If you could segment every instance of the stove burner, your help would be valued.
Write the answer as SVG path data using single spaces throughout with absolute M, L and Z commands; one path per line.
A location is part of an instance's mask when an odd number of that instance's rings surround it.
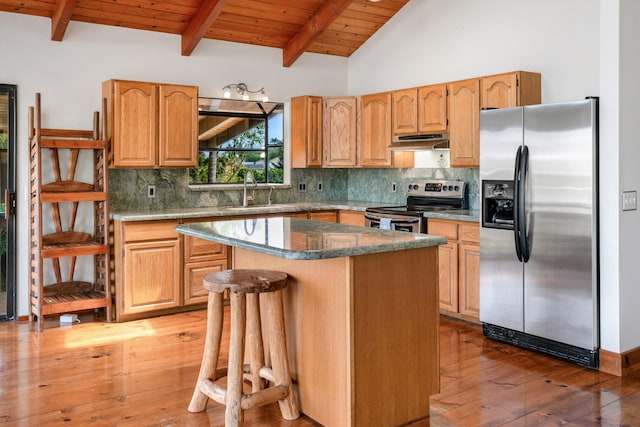
M 426 232 L 425 220 L 423 218 L 423 213 L 428 212 L 458 210 L 466 208 L 465 198 L 466 190 L 466 183 L 459 181 L 427 180 L 422 180 L 407 184 L 407 203 L 403 206 L 385 206 L 365 209 L 365 220 L 369 226 L 382 226 L 390 223 L 391 229 L 402 229 L 415 232 Z

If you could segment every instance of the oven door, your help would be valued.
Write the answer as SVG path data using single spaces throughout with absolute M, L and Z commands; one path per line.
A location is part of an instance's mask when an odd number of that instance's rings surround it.
M 382 228 L 400 231 L 404 231 L 418 233 L 423 233 L 425 232 L 423 224 L 424 222 L 422 216 L 395 215 L 387 214 L 381 214 L 370 212 L 365 212 L 365 226 L 373 228 L 381 228 L 381 223 L 384 223 Z

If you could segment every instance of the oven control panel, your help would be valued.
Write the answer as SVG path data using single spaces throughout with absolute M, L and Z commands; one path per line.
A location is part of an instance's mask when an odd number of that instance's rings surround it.
M 466 187 L 466 183 L 461 181 L 437 180 L 421 180 L 417 181 L 414 181 L 407 184 L 407 196 L 424 196 L 450 198 L 464 198 Z

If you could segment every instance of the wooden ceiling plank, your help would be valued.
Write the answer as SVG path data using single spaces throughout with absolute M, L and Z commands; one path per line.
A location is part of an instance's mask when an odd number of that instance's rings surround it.
M 200 8 L 193 17 L 182 34 L 182 56 L 189 56 L 208 30 L 219 16 L 228 0 L 204 0 Z
M 321 8 L 286 45 L 283 50 L 283 67 L 290 67 L 302 54 L 311 43 L 344 11 L 355 0 L 328 0 Z
M 78 20 L 78 16 L 97 19 L 103 18 L 121 22 L 123 27 L 132 28 L 139 28 L 139 26 L 151 27 L 156 26 L 159 30 L 166 27 L 175 27 L 179 28 L 181 32 L 188 23 L 195 11 L 187 12 L 156 10 L 130 5 L 126 5 L 122 2 L 111 4 L 99 1 L 89 0 L 84 0 L 74 8 L 73 20 Z
M 62 41 L 73 12 L 75 4 L 75 0 L 58 0 L 56 9 L 51 19 L 52 23 L 51 34 L 51 39 L 54 41 Z

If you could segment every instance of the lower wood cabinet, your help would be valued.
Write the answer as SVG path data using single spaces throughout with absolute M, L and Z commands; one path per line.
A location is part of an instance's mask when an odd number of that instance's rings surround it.
M 184 292 L 184 305 L 187 306 L 193 304 L 206 303 L 208 299 L 208 293 L 203 286 L 203 278 L 207 274 L 224 270 L 228 268 L 231 264 L 231 252 L 228 246 L 222 244 L 184 235 L 183 237 L 184 257 L 184 272 L 183 276 L 184 284 L 183 288 Z M 198 222 L 206 220 L 215 220 L 212 218 L 203 218 L 197 220 L 183 221 L 186 222 Z
M 338 212 L 335 210 L 331 210 L 327 211 L 323 211 L 309 212 L 308 219 L 317 221 L 330 222 L 334 223 L 338 222 Z
M 177 233 L 174 228 L 180 223 L 212 221 L 230 218 L 215 217 L 184 220 L 113 222 L 113 256 L 114 264 L 113 277 L 115 315 L 116 321 L 120 321 L 205 307 L 209 293 L 203 289 L 203 279 L 206 274 L 223 270 L 232 267 L 231 250 L 225 245 Z M 235 219 L 250 219 L 268 216 L 285 216 L 332 222 L 338 222 L 338 210 L 324 210 L 307 212 L 291 212 L 278 214 L 234 216 Z
M 348 224 L 352 225 L 365 226 L 365 219 L 363 211 L 347 210 L 340 210 L 338 213 L 338 222 L 342 224 Z
M 480 258 L 479 235 L 479 223 L 434 219 L 428 219 L 428 234 L 445 236 L 449 243 L 439 246 L 439 289 L 440 309 L 443 313 L 473 321 L 479 321 L 479 270 Z
M 181 250 L 179 234 L 174 231 L 178 221 L 158 221 L 121 223 L 117 220 L 114 225 L 114 232 L 115 296 L 116 321 L 124 317 L 152 311 L 175 308 L 182 304 L 181 279 Z

